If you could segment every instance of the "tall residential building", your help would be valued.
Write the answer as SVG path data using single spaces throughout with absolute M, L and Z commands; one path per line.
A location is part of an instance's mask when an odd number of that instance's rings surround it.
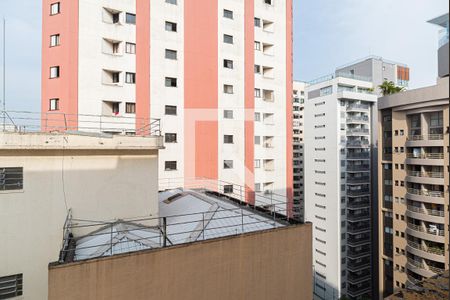
M 305 176 L 305 221 L 313 222 L 314 299 L 338 299 L 345 294 L 352 299 L 362 296 L 370 297 L 372 284 L 371 250 L 371 206 L 373 190 L 371 183 L 371 169 L 372 149 L 374 141 L 373 128 L 375 120 L 373 116 L 376 110 L 377 96 L 373 94 L 371 78 L 363 79 L 361 75 L 356 80 L 354 74 L 340 73 L 340 76 L 330 75 L 310 83 L 306 86 L 305 114 Z
M 355 75 L 355 77 L 362 76 L 371 78 L 374 85 L 374 91 L 381 97 L 381 90 L 377 87 L 385 81 L 392 81 L 397 86 L 408 88 L 410 76 L 410 71 L 408 66 L 402 63 L 391 61 L 378 56 L 371 56 L 340 66 L 336 70 L 336 76 L 340 73 L 348 74 L 347 73 Z
M 441 36 L 438 53 L 439 77 L 436 85 L 407 91 L 379 98 L 379 116 L 378 120 L 379 132 L 378 164 L 379 224 L 379 281 L 380 299 L 401 289 L 442 272 L 449 267 L 449 127 L 448 26 L 448 13 L 430 22 L 443 26 L 447 36 Z M 446 46 L 447 52 L 442 51 Z
M 305 91 L 305 82 L 295 81 L 293 83 L 293 173 L 293 216 L 298 219 L 303 220 L 304 218 L 304 113 Z
M 94 129 L 109 133 L 146 134 L 145 120 L 152 118 L 161 119 L 166 148 L 160 152 L 159 178 L 185 178 L 204 177 L 246 186 L 247 200 L 252 202 L 255 192 L 263 194 L 287 196 L 289 210 L 292 204 L 293 169 L 292 162 L 292 1 L 256 0 L 138 0 L 43 0 L 42 113 L 62 118 L 58 121 L 67 129 L 76 130 L 79 119 L 89 119 L 93 115 L 101 115 L 103 127 Z M 127 131 L 114 123 L 119 118 L 131 120 L 136 128 Z M 231 184 L 224 192 L 233 193 Z

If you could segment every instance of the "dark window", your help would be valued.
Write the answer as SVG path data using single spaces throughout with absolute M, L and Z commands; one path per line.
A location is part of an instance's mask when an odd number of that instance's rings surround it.
M 233 36 L 225 34 L 224 33 L 223 38 L 224 43 L 233 44 Z
M 223 189 L 224 191 L 224 193 L 233 193 L 233 185 L 224 185 Z
M 112 13 L 112 20 L 113 24 L 115 24 L 119 23 L 120 17 L 120 13 L 118 12 L 114 12 L 116 13 Z
M 49 111 L 55 111 L 59 110 L 59 99 L 55 98 L 49 100 Z
M 165 80 L 165 86 L 168 87 L 177 87 L 177 80 L 176 78 L 166 77 Z
M 126 14 L 126 23 L 131 24 L 136 24 L 136 16 L 135 14 L 127 13 Z
M 175 133 L 165 133 L 165 142 L 168 143 L 176 143 L 177 141 L 177 134 Z
M 165 30 L 168 31 L 173 32 L 177 32 L 177 24 L 173 22 L 166 21 L 165 24 Z
M 227 144 L 233 144 L 233 137 L 234 139 L 233 135 L 224 135 L 224 143 Z
M 223 14 L 224 18 L 234 19 L 233 18 L 233 11 L 228 10 L 224 9 Z
M 0 277 L 0 299 L 8 299 L 23 295 L 23 274 L 17 274 L 15 275 Z
M 126 113 L 133 114 L 137 113 L 136 112 L 136 104 L 134 103 L 126 103 Z
M 50 15 L 55 15 L 60 13 L 60 2 L 57 2 L 50 5 Z
M 9 167 L 7 168 L 0 168 L 0 190 L 19 190 L 23 189 L 23 168 L 21 167 Z M 0 292 L 1 290 L 1 286 L 2 286 L 0 281 Z M 1 297 L 1 292 L 0 295 Z
M 120 110 L 120 103 L 118 102 L 112 102 L 112 113 L 116 115 L 119 114 Z
M 223 164 L 223 168 L 226 169 L 232 169 L 233 167 L 233 161 L 231 160 L 224 160 Z
M 136 75 L 135 73 L 131 73 L 127 72 L 126 75 L 126 83 L 135 84 L 136 82 Z
M 170 4 L 177 5 L 177 0 L 165 0 L 166 3 Z
M 261 25 L 261 20 L 258 18 L 254 18 L 254 26 L 256 27 L 260 27 Z
M 165 52 L 165 57 L 166 59 L 177 60 L 177 51 L 175 50 L 166 49 Z
M 126 45 L 126 53 L 133 54 L 137 53 L 136 52 L 136 44 L 127 42 Z
M 119 72 L 115 72 L 113 73 L 112 74 L 112 83 L 119 83 L 120 79 L 120 74 Z
M 165 161 L 165 170 L 168 171 L 177 170 L 177 161 Z
M 233 62 L 232 60 L 224 59 L 224 65 L 223 63 L 224 68 L 226 68 L 233 69 Z
M 165 108 L 165 114 L 168 115 L 177 115 L 177 106 L 166 105 Z

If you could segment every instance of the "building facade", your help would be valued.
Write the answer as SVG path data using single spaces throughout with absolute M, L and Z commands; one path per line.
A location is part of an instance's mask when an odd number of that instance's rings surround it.
M 313 222 L 314 299 L 338 299 L 344 295 L 354 298 L 371 295 L 372 278 L 371 255 L 371 208 L 373 190 L 371 184 L 371 163 L 373 139 L 374 112 L 376 108 L 377 96 L 372 93 L 373 84 L 368 77 L 365 82 L 359 77 L 354 80 L 354 75 L 341 73 L 340 76 L 331 75 L 310 83 L 306 86 L 305 115 L 305 156 L 304 164 L 305 168 L 305 221 Z
M 5 240 L 0 249 L 0 299 L 48 299 L 48 263 L 58 260 L 64 226 L 69 214 L 76 220 L 108 220 L 125 219 L 138 216 L 145 217 L 158 217 L 158 152 L 162 147 L 162 136 L 144 137 L 101 137 L 67 134 L 0 132 L 0 233 Z
M 397 86 L 408 88 L 410 76 L 410 68 L 405 64 L 388 60 L 378 56 L 371 55 L 365 58 L 347 64 L 339 67 L 336 70 L 336 76 L 340 73 L 348 74 L 352 74 L 356 77 L 361 76 L 371 78 L 374 86 L 374 91 L 381 97 L 381 91 L 378 86 L 382 84 L 385 81 L 392 81 Z
M 42 113 L 64 116 L 64 125 L 76 130 L 79 120 L 94 115 L 101 115 L 105 122 L 114 124 L 116 118 L 126 118 L 136 123 L 135 130 L 125 132 L 120 126 L 98 130 L 109 133 L 146 134 L 145 120 L 152 118 L 161 119 L 166 148 L 160 153 L 160 178 L 186 178 L 203 177 L 225 181 L 246 186 L 247 199 L 251 202 L 255 192 L 287 196 L 289 209 L 292 205 L 292 68 L 292 1 L 256 0 L 237 1 L 212 0 L 142 0 L 63 0 L 59 1 L 43 0 Z
M 414 285 L 422 280 L 441 273 L 449 268 L 449 206 L 449 88 L 448 65 L 448 34 L 445 44 L 439 44 L 439 78 L 436 85 L 412 90 L 379 98 L 379 146 L 378 150 L 379 160 L 378 168 L 379 216 L 379 281 L 380 299 L 409 286 Z M 430 21 L 436 25 L 446 24 L 448 33 L 448 14 Z M 447 47 L 446 58 L 440 49 Z M 447 67 L 447 73 L 442 71 Z
M 304 220 L 304 113 L 305 91 L 305 82 L 295 81 L 293 83 L 293 173 L 293 216 L 301 220 Z

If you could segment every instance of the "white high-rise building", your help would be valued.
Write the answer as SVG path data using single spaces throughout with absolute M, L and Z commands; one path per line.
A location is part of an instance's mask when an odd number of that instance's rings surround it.
M 305 203 L 305 221 L 313 222 L 313 237 L 314 295 L 315 299 L 338 299 L 343 295 L 353 298 L 371 295 L 372 280 L 371 237 L 371 207 L 373 188 L 371 184 L 371 164 L 372 150 L 375 137 L 373 125 L 378 121 L 372 117 L 376 110 L 377 97 L 373 92 L 373 85 L 370 77 L 365 80 L 360 76 L 356 80 L 351 73 L 338 76 L 334 75 L 327 76 L 308 84 L 305 90 L 306 97 L 304 113 L 305 133 L 304 165 Z
M 305 82 L 295 81 L 293 83 L 293 173 L 293 213 L 294 217 L 303 220 L 304 216 L 304 113 L 305 91 Z
M 146 134 L 148 119 L 160 119 L 165 139 L 165 149 L 160 152 L 159 178 L 208 178 L 245 186 L 246 199 L 251 203 L 257 193 L 286 201 L 289 212 L 292 207 L 292 60 L 292 1 L 256 0 L 76 0 L 43 0 L 42 96 L 43 129 L 46 130 L 47 118 L 60 123 L 63 130 L 79 130 L 81 122 L 91 122 L 93 130 L 114 134 Z M 220 187 L 227 193 L 234 193 L 232 184 Z M 126 119 L 130 125 L 125 127 L 116 123 L 123 124 Z M 92 116 L 102 116 L 100 121 Z

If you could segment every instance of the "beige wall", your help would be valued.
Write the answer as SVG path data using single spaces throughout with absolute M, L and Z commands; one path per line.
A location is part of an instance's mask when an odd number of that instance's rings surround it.
M 142 216 L 158 216 L 157 187 L 158 179 L 157 150 L 63 150 L 3 150 L 0 146 L 0 167 L 24 167 L 24 187 L 22 191 L 0 192 L 0 236 L 4 242 L 0 242 L 0 277 L 20 273 L 24 276 L 24 296 L 18 299 L 47 299 L 48 283 L 48 263 L 57 260 L 62 241 L 63 226 L 67 213 L 67 208 L 72 208 L 74 218 L 93 220 L 106 220 Z
M 312 267 L 311 224 L 305 224 L 258 232 L 183 245 L 162 249 L 144 251 L 81 262 L 50 266 L 49 271 L 49 300 L 67 299 L 102 300 L 131 299 L 135 300 L 154 299 L 162 300 L 167 299 L 199 300 L 204 299 L 256 299 L 260 300 L 267 299 L 312 299 Z

